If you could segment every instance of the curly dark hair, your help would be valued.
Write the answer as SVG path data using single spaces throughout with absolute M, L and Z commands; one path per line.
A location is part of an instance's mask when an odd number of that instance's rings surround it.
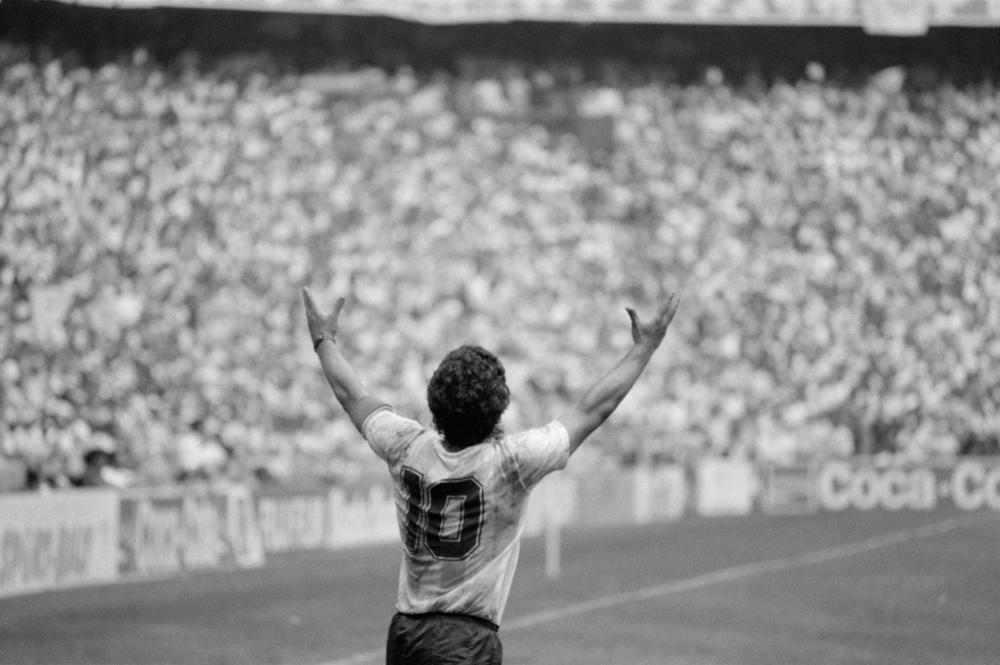
M 447 354 L 435 371 L 428 385 L 427 394 L 428 405 L 436 428 L 450 445 L 463 448 L 480 443 L 489 437 L 499 433 L 499 421 L 509 402 L 510 395 L 503 365 L 493 353 L 479 346 L 464 345 Z

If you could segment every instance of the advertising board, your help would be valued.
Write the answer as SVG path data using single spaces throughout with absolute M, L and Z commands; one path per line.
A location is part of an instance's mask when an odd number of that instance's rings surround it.
M 816 511 L 818 508 L 815 473 L 813 467 L 803 466 L 786 467 L 770 465 L 761 468 L 761 483 L 760 504 L 762 512 L 769 514 L 802 514 Z
M 329 522 L 327 514 L 329 503 L 326 490 L 311 492 L 290 492 L 258 494 L 256 498 L 257 515 L 264 547 L 267 552 L 277 552 L 321 548 L 327 544 L 328 536 L 327 529 Z
M 119 569 L 122 574 L 159 574 L 218 567 L 260 565 L 263 561 L 259 524 L 247 492 L 239 488 L 217 489 L 194 487 L 178 487 L 129 491 L 122 495 L 120 501 L 120 548 Z
M 725 458 L 707 458 L 698 462 L 695 468 L 694 500 L 696 512 L 700 515 L 737 515 L 750 513 L 753 508 L 754 498 L 758 483 L 756 468 L 748 460 Z
M 656 521 L 676 519 L 683 515 L 687 507 L 688 487 L 686 470 L 681 465 L 666 465 L 649 468 L 636 468 L 633 474 L 633 493 L 634 511 L 629 520 L 638 523 L 644 523 Z
M 113 580 L 117 577 L 118 497 L 114 491 L 94 490 L 71 490 L 48 494 L 24 493 L 0 495 L 0 596 Z
M 931 510 L 943 504 L 951 504 L 963 510 L 991 509 L 1000 511 L 1000 458 L 960 458 L 956 463 L 947 465 L 877 466 L 867 459 L 857 459 L 827 462 L 819 468 L 816 478 L 817 501 L 823 510 L 836 511 L 849 509 L 870 510 L 879 508 L 889 510 Z
M 391 542 L 399 538 L 395 509 L 395 502 L 392 489 L 388 483 L 377 483 L 366 486 L 344 486 L 331 489 L 328 496 L 329 505 L 328 546 L 335 549 L 368 544 Z

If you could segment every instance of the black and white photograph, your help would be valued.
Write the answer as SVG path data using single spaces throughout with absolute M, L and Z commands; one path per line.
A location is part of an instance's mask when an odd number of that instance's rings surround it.
M 1000 2 L 996 0 L 0 0 L 0 665 L 997 665 L 1000 661 Z

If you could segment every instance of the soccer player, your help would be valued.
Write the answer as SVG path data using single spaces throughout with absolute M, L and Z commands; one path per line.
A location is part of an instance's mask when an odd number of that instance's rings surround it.
M 335 397 L 376 454 L 387 463 L 394 485 L 397 520 L 404 549 L 399 578 L 396 611 L 388 630 L 386 665 L 500 665 L 503 650 L 497 634 L 517 563 L 524 511 L 529 493 L 548 473 L 564 468 L 569 457 L 592 432 L 607 419 L 634 385 L 663 339 L 681 299 L 671 293 L 651 322 L 644 322 L 629 308 L 633 345 L 615 367 L 593 385 L 567 413 L 539 428 L 505 435 L 498 424 L 510 400 L 503 366 L 494 354 L 478 346 L 462 346 L 448 353 L 432 376 L 426 392 L 434 428 L 396 414 L 390 405 L 369 393 L 336 343 L 338 318 L 345 300 L 340 297 L 329 315 L 317 307 L 308 288 L 303 291 L 309 334 Z

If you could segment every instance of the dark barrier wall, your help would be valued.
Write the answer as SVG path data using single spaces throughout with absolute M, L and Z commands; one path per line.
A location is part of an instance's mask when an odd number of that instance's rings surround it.
M 818 61 L 839 72 L 862 75 L 885 66 L 929 63 L 938 71 L 947 70 L 953 82 L 976 81 L 985 74 L 995 76 L 1000 68 L 1000 39 L 995 28 L 932 28 L 924 37 L 906 38 L 869 35 L 860 28 L 586 24 L 529 22 L 452 26 L 430 26 L 390 18 L 272 14 L 194 9 L 110 10 L 50 2 L 7 0 L 0 2 L 0 40 L 21 42 L 56 53 L 73 51 L 93 65 L 142 47 L 164 62 L 189 49 L 203 57 L 265 50 L 280 62 L 300 67 L 323 66 L 336 62 L 429 70 L 436 68 L 457 69 L 468 55 L 533 61 L 571 58 L 592 65 L 597 72 L 606 61 L 644 65 L 670 63 L 680 79 L 700 76 L 707 65 L 717 65 L 734 74 L 760 70 L 773 77 L 799 78 L 809 61 Z

